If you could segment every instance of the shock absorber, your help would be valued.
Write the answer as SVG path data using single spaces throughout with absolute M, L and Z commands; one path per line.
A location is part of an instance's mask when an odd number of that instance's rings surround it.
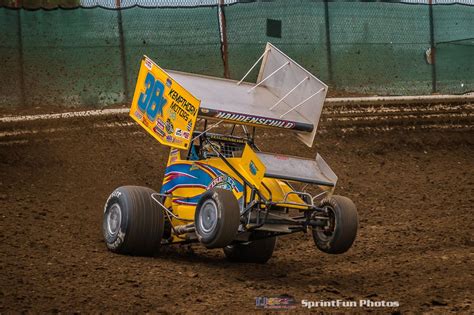
M 195 230 L 194 223 L 192 223 L 185 225 L 181 225 L 174 227 L 174 232 L 175 230 L 176 235 L 181 235 L 183 234 L 195 232 Z

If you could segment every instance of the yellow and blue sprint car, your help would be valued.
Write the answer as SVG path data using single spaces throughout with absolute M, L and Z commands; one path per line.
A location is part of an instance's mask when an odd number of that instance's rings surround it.
M 159 192 L 146 187 L 122 186 L 111 193 L 105 204 L 103 220 L 103 232 L 107 248 L 116 253 L 136 255 L 153 255 L 163 246 L 174 244 L 200 243 L 208 248 L 221 248 L 230 261 L 264 263 L 271 259 L 278 236 L 301 232 L 311 232 L 317 248 L 326 253 L 335 254 L 345 253 L 352 245 L 357 235 L 358 219 L 356 205 L 346 197 L 334 195 L 337 177 L 319 154 L 313 159 L 263 152 L 257 147 L 255 134 L 258 127 L 290 131 L 292 137 L 312 147 L 327 91 L 326 85 L 274 46 L 268 43 L 263 54 L 240 81 L 229 80 L 162 69 L 148 57 L 143 58 L 129 115 L 158 141 L 170 148 L 162 186 Z M 243 81 L 261 60 L 261 64 L 256 83 Z

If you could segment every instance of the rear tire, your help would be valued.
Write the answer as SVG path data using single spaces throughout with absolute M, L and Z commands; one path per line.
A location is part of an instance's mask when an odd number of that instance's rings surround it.
M 208 248 L 220 248 L 224 247 L 233 241 L 237 234 L 240 223 L 240 215 L 239 206 L 237 200 L 232 192 L 228 190 L 218 188 L 214 188 L 204 193 L 196 207 L 195 216 L 195 229 L 198 240 Z
M 139 255 L 148 256 L 153 254 L 159 249 L 164 231 L 164 216 L 163 211 L 160 207 L 150 196 L 156 192 L 149 188 L 137 186 L 123 186 L 116 189 L 109 197 L 104 208 L 103 225 L 103 233 L 107 248 L 113 252 L 122 254 Z
M 258 263 L 263 264 L 267 262 L 272 256 L 274 249 L 276 245 L 276 237 L 267 238 L 253 241 L 248 243 L 244 243 L 231 245 L 224 247 L 224 253 L 226 257 L 229 261 L 235 262 Z
M 318 249 L 326 253 L 333 254 L 340 254 L 346 252 L 352 245 L 357 235 L 358 223 L 358 216 L 356 206 L 349 198 L 341 196 L 335 195 L 330 198 L 326 198 L 322 200 L 320 207 L 326 210 L 330 219 L 329 224 L 325 227 L 315 227 L 312 231 L 314 241 Z

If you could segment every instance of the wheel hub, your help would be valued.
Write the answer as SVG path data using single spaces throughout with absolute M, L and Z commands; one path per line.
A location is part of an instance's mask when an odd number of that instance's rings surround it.
M 216 228 L 217 224 L 217 206 L 213 200 L 208 200 L 206 201 L 205 201 L 201 208 L 201 209 L 198 222 L 201 232 L 202 231 L 207 234 L 210 233 Z
M 117 234 L 120 228 L 122 216 L 121 209 L 117 202 L 109 208 L 106 219 L 108 232 L 113 235 Z
M 327 223 L 324 227 L 320 228 L 316 228 L 316 231 L 321 239 L 326 239 L 331 238 L 335 230 L 335 216 L 334 211 L 331 207 L 327 206 L 323 207 L 323 208 L 328 218 Z

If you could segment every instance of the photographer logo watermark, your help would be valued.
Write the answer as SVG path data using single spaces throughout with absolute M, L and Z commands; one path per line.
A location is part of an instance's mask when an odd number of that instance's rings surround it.
M 259 309 L 292 309 L 297 307 L 297 303 L 293 296 L 287 295 L 279 295 L 281 296 L 273 297 L 256 297 L 256 307 Z
M 301 306 L 308 309 L 317 308 L 357 308 L 361 307 L 370 308 L 398 308 L 401 304 L 397 301 L 387 301 L 383 300 L 375 301 L 367 299 L 362 299 L 357 301 L 349 300 L 327 300 L 311 301 L 303 299 L 301 302 Z

